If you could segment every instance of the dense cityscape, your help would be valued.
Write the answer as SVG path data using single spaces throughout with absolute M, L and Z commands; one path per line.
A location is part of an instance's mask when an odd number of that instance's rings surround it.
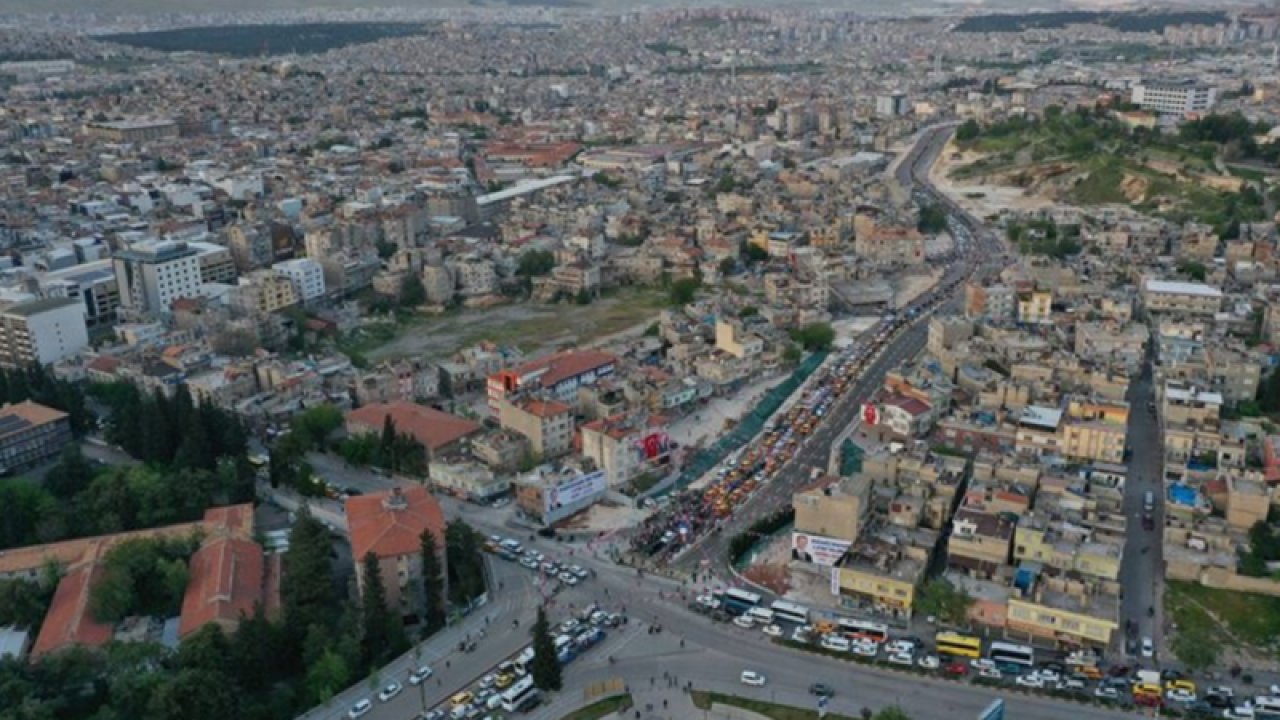
M 740 8 L 485 7 L 27 14 L 0 23 L 0 720 L 385 720 L 802 719 L 1280 718 L 1280 138 L 1280 10 L 1267 6 L 1055 10 Z

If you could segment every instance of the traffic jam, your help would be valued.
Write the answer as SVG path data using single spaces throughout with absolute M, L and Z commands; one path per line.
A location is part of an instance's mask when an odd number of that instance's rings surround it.
M 797 452 L 801 444 L 831 412 L 835 403 L 842 400 L 872 362 L 905 330 L 949 298 L 958 285 L 973 274 L 971 270 L 950 278 L 897 313 L 890 312 L 870 331 L 871 337 L 846 349 L 811 378 L 798 401 L 785 408 L 766 425 L 758 442 L 734 452 L 714 471 L 714 475 L 705 486 L 684 491 L 648 518 L 631 540 L 632 550 L 651 557 L 670 556 L 731 516 L 759 490 L 775 479 Z

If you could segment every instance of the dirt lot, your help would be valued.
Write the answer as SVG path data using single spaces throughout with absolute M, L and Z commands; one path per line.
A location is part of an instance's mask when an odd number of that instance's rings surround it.
M 453 312 L 437 317 L 416 318 L 399 324 L 387 323 L 370 328 L 354 341 L 354 348 L 372 362 L 405 357 L 418 357 L 428 360 L 443 360 L 460 349 L 485 340 L 518 347 L 527 353 L 539 353 L 563 347 L 584 345 L 626 331 L 642 332 L 666 304 L 666 295 L 658 289 L 628 289 L 611 294 L 588 305 L 564 304 L 548 305 L 532 303 Z
M 956 167 L 969 164 L 982 156 L 975 153 L 964 153 L 957 157 L 957 149 L 949 142 L 939 156 L 938 160 L 931 171 L 930 176 L 937 188 L 965 209 L 980 217 L 996 214 L 1004 210 L 1027 211 L 1053 206 L 1052 200 L 1035 195 L 1027 195 L 1022 188 L 982 183 L 966 179 L 952 179 L 951 174 Z

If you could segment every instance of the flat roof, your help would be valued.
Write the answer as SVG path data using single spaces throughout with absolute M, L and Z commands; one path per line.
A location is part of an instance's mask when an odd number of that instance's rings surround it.
M 14 304 L 4 309 L 3 314 L 23 317 L 27 317 L 48 311 L 74 305 L 79 305 L 80 301 L 74 298 L 58 297 L 53 297 Z
M 1147 280 L 1146 289 L 1150 292 L 1172 294 L 1182 294 L 1206 297 L 1221 298 L 1224 294 L 1218 289 L 1205 284 L 1180 281 Z
M 1020 416 L 1019 421 L 1024 424 L 1056 429 L 1060 423 L 1063 415 L 1063 411 L 1056 408 L 1049 408 L 1037 406 L 1025 406 Z

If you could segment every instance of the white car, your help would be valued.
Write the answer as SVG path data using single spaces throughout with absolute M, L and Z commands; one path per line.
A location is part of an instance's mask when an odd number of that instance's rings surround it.
M 821 647 L 825 649 L 837 652 L 849 652 L 851 649 L 851 645 L 848 639 L 842 636 L 834 634 L 828 634 L 823 637 L 821 641 Z
M 766 683 L 766 679 L 763 674 L 749 670 L 744 670 L 741 674 L 740 679 L 742 684 L 757 687 L 763 687 Z
M 1038 674 L 1033 672 L 1016 677 L 1016 684 L 1020 686 L 1039 689 L 1043 689 L 1045 685 L 1045 680 Z
M 567 571 L 562 571 L 558 576 L 560 581 L 570 586 L 576 586 L 580 581 L 578 577 L 572 573 Z
M 1058 682 L 1062 679 L 1059 673 L 1055 670 L 1048 668 L 1042 668 L 1035 672 L 1046 682 L 1054 683 Z
M 803 627 L 799 627 L 792 631 L 791 640 L 794 642 L 802 643 L 809 642 L 810 632 Z
M 1003 674 L 999 669 L 993 666 L 984 666 L 979 669 L 979 677 L 991 679 L 1003 679 Z
M 1223 717 L 1232 720 L 1251 720 L 1256 716 L 1251 702 L 1246 701 L 1224 711 Z
M 568 568 L 568 571 L 572 573 L 580 579 L 587 579 L 590 572 L 577 565 L 573 565 Z
M 734 617 L 733 624 L 741 628 L 750 629 L 754 627 L 754 622 L 752 618 L 748 616 L 743 615 Z
M 1085 685 L 1083 681 L 1077 678 L 1067 678 L 1056 682 L 1056 689 L 1060 691 L 1081 691 L 1085 689 Z
M 906 653 L 902 653 L 889 653 L 887 659 L 889 663 L 901 665 L 912 665 L 914 661 L 911 655 Z
M 916 647 L 914 641 L 900 639 L 889 642 L 885 647 L 886 652 L 892 654 L 910 654 L 915 652 Z
M 769 637 L 782 637 L 784 633 L 781 627 L 776 624 L 769 624 L 762 629 L 762 632 Z
M 1094 692 L 1094 696 L 1101 699 L 1114 700 L 1119 700 L 1119 692 L 1115 687 L 1108 685 L 1099 685 Z
M 985 658 L 975 658 L 970 661 L 970 666 L 978 670 L 989 669 L 995 669 L 995 663 L 991 659 Z
M 403 689 L 402 685 L 399 682 L 393 681 L 387 684 L 380 692 L 378 696 L 380 702 L 387 702 L 401 693 Z
M 924 669 L 935 670 L 940 667 L 940 659 L 934 655 L 924 655 L 917 660 L 918 666 Z
M 875 657 L 878 652 L 878 647 L 875 643 L 869 642 L 853 643 L 850 650 L 855 654 L 866 657 Z
M 565 634 L 572 634 L 580 628 L 580 623 L 575 619 L 570 618 L 561 623 L 560 628 L 561 632 Z
M 486 690 L 491 688 L 496 684 L 497 678 L 496 674 L 490 673 L 483 676 L 479 682 L 480 688 Z
M 432 676 L 433 672 L 429 666 L 422 666 L 413 671 L 409 676 L 409 683 L 416 686 Z
M 1143 637 L 1141 643 L 1141 655 L 1145 658 L 1152 658 L 1154 655 L 1154 644 L 1150 636 L 1146 637 Z
M 352 706 L 348 712 L 348 718 L 353 720 L 361 717 L 369 713 L 372 708 L 372 704 L 369 699 L 365 698 L 359 700 Z
M 1175 702 L 1187 703 L 1191 703 L 1195 702 L 1197 698 L 1196 694 L 1184 688 L 1174 688 L 1167 691 L 1165 696 L 1167 700 Z

